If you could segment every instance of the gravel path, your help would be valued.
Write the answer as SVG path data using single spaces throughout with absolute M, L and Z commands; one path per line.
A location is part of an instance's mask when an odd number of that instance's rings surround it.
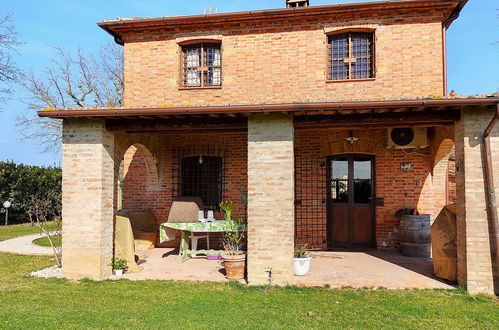
M 33 244 L 32 241 L 39 238 L 44 237 L 39 234 L 33 234 L 31 235 L 22 236 L 2 241 L 0 241 L 0 252 L 4 252 L 17 254 L 34 255 L 52 255 L 52 249 L 49 247 L 44 247 Z
M 63 277 L 63 273 L 62 268 L 58 268 L 55 264 L 54 266 L 50 267 L 37 271 L 31 273 L 30 275 L 35 277 L 48 278 L 61 278 Z

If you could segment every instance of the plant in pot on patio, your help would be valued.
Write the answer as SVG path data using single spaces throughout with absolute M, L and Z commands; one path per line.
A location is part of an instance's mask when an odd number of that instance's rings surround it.
M 225 220 L 229 221 L 227 228 L 223 235 L 222 242 L 223 242 L 224 250 L 221 255 L 226 272 L 226 276 L 228 279 L 235 280 L 243 279 L 245 272 L 245 265 L 246 255 L 242 249 L 244 236 L 244 230 L 243 232 L 244 220 L 231 220 L 232 211 L 235 206 L 235 202 L 220 202 L 220 208 L 225 212 Z
M 245 263 L 246 257 L 245 253 L 242 249 L 244 236 L 244 233 L 241 229 L 243 222 L 242 220 L 233 220 L 230 225 L 231 228 L 224 232 L 223 240 L 224 250 L 221 255 L 226 272 L 226 276 L 228 279 L 235 280 L 243 279 L 245 272 Z
M 127 261 L 123 259 L 113 258 L 112 261 L 112 265 L 114 272 L 115 275 L 120 276 L 124 274 L 122 273 L 126 270 L 127 266 Z
M 303 276 L 309 273 L 311 260 L 312 258 L 307 250 L 307 244 L 300 244 L 302 245 L 298 245 L 295 247 L 294 258 L 294 274 L 297 276 Z

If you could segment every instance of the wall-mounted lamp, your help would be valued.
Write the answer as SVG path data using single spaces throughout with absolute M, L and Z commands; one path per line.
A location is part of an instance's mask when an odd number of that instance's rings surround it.
M 349 134 L 349 137 L 346 138 L 346 141 L 352 145 L 360 139 L 356 137 L 355 137 L 353 132 L 355 131 L 351 130 Z
M 204 162 L 203 157 L 204 156 L 200 155 L 199 158 L 198 162 L 199 160 L 199 164 L 203 164 L 203 160 Z
M 402 162 L 401 164 L 400 162 L 400 167 L 402 172 L 410 172 L 412 169 L 412 163 L 410 162 Z

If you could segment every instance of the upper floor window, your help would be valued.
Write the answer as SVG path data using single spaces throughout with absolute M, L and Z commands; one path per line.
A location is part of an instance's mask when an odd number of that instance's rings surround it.
M 374 50 L 373 33 L 369 32 L 353 32 L 347 33 L 337 34 L 329 36 L 328 45 L 328 80 L 346 80 L 359 79 L 374 78 Z
M 195 45 L 182 46 L 183 66 L 183 87 L 204 87 L 221 86 L 222 64 L 220 44 L 195 44 Z

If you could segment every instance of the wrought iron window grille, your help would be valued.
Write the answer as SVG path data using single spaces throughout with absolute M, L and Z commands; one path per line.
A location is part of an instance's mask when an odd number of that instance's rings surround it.
M 328 37 L 328 80 L 349 80 L 374 78 L 375 74 L 374 65 L 374 33 L 370 32 L 353 32 L 349 33 L 335 34 Z
M 222 85 L 222 53 L 220 44 L 211 43 L 209 44 L 199 44 L 184 46 L 182 48 L 182 86 L 187 88 L 206 87 L 214 87 Z

